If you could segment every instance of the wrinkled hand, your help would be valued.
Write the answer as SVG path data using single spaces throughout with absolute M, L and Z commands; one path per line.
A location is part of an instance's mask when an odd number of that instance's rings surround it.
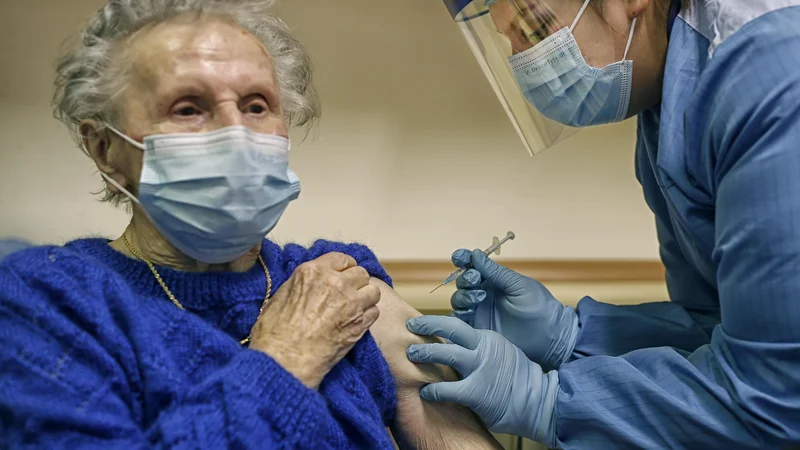
M 408 329 L 416 334 L 436 336 L 450 340 L 453 344 L 416 344 L 409 347 L 407 353 L 412 362 L 450 365 L 465 378 L 459 381 L 434 383 L 426 386 L 419 393 L 424 400 L 439 402 L 453 402 L 469 407 L 477 413 L 492 432 L 526 437 L 546 445 L 554 445 L 555 431 L 554 409 L 558 387 L 558 372 L 554 371 L 544 374 L 541 367 L 528 359 L 524 353 L 495 331 L 476 330 L 456 318 L 440 316 L 423 316 L 411 319 L 407 323 Z
M 492 330 L 501 334 L 524 352 L 529 359 L 540 364 L 546 370 L 556 369 L 571 357 L 579 331 L 577 314 L 572 308 L 563 305 L 538 281 L 515 272 L 496 263 L 479 250 L 470 251 L 462 249 L 453 253 L 452 262 L 460 268 L 470 264 L 474 267 L 462 274 L 457 280 L 457 290 L 451 298 L 454 315 L 475 328 Z
M 339 253 L 329 253 L 299 266 L 285 283 L 277 291 L 266 306 L 261 317 L 253 327 L 250 347 L 267 353 L 308 387 L 316 388 L 325 376 L 352 348 L 379 316 L 377 304 L 380 299 L 380 288 L 369 284 L 370 276 L 352 257 Z

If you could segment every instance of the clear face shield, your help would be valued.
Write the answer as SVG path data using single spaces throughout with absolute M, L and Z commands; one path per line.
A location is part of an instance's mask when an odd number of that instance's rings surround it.
M 455 21 L 458 25 L 485 75 L 530 154 L 534 155 L 552 146 L 577 132 L 580 128 L 567 126 L 546 117 L 529 102 L 521 90 L 509 60 L 513 56 L 526 52 L 549 37 L 571 26 L 581 11 L 584 0 L 443 0 Z

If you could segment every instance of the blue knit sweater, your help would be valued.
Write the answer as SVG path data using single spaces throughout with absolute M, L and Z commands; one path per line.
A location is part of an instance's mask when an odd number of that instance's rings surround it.
M 394 383 L 385 360 L 368 333 L 326 377 L 317 391 L 311 391 L 264 353 L 242 348 L 237 342 L 249 334 L 267 288 L 263 270 L 258 264 L 247 273 L 188 273 L 158 268 L 165 282 L 188 311 L 182 311 L 170 302 L 145 264 L 117 252 L 101 239 L 83 239 L 62 246 L 35 247 L 10 255 L 0 265 L 0 448 L 202 448 L 206 449 L 295 448 L 313 449 L 394 448 L 385 427 L 393 420 L 395 405 Z M 277 290 L 299 264 L 336 250 L 352 256 L 374 276 L 391 282 L 371 251 L 361 245 L 319 241 L 307 249 L 293 244 L 282 248 L 266 240 L 262 252 Z

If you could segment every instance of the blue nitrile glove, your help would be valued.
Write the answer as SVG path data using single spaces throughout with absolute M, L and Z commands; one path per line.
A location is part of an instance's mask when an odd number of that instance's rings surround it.
M 410 331 L 419 335 L 432 335 L 447 339 L 453 344 L 436 343 L 411 345 L 406 352 L 410 361 L 417 363 L 445 364 L 452 367 L 464 378 L 460 381 L 429 384 L 422 388 L 420 394 L 424 400 L 438 402 L 454 402 L 470 408 L 478 414 L 489 429 L 494 432 L 525 437 L 554 448 L 556 435 L 554 410 L 559 385 L 557 370 L 545 374 L 539 365 L 529 360 L 522 351 L 496 332 L 485 330 L 476 330 L 457 318 L 442 316 L 421 316 L 409 320 L 406 325 Z
M 578 317 L 573 308 L 563 305 L 538 281 L 515 272 L 496 263 L 479 250 L 470 251 L 462 249 L 453 253 L 452 261 L 459 268 L 471 264 L 473 268 L 462 274 L 456 281 L 458 290 L 452 295 L 451 302 L 455 316 L 476 328 L 497 331 L 521 349 L 531 360 L 540 364 L 546 370 L 556 369 L 571 357 L 579 331 Z

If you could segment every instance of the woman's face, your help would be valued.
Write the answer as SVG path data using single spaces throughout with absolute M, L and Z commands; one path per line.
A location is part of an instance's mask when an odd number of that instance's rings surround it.
M 235 125 L 243 125 L 256 132 L 289 137 L 282 111 L 278 85 L 274 75 L 272 61 L 267 51 L 255 37 L 243 30 L 218 18 L 209 17 L 198 20 L 172 21 L 143 30 L 128 42 L 122 57 L 126 58 L 128 82 L 116 101 L 120 115 L 119 129 L 140 143 L 144 137 L 154 134 L 186 132 L 204 132 Z M 114 174 L 114 178 L 124 186 L 130 186 L 136 193 L 141 170 L 143 153 L 116 136 L 111 136 L 106 161 L 122 174 Z

